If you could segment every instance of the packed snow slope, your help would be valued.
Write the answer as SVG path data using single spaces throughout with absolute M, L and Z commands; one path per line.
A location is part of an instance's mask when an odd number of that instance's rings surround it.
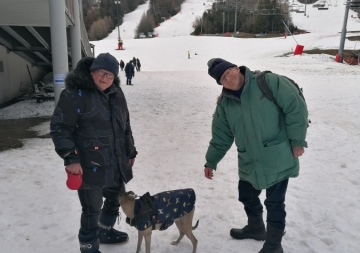
M 203 170 L 204 158 L 211 135 L 212 117 L 221 88 L 207 73 L 207 61 L 214 57 L 219 57 L 254 70 L 268 70 L 291 77 L 303 88 L 312 124 L 308 129 L 307 140 L 309 146 L 300 160 L 301 165 L 299 178 L 290 179 L 286 197 L 287 223 L 283 244 L 284 253 L 358 253 L 360 248 L 360 204 L 357 197 L 360 193 L 360 153 L 359 149 L 360 137 L 360 87 L 359 67 L 336 63 L 330 55 L 285 55 L 296 47 L 296 41 L 307 49 L 315 48 L 337 48 L 340 42 L 340 34 L 345 6 L 339 2 L 337 7 L 331 6 L 328 11 L 318 11 L 307 5 L 309 17 L 296 13 L 291 13 L 295 24 L 301 29 L 308 29 L 311 33 L 284 38 L 262 39 L 238 39 L 230 37 L 204 36 L 188 36 L 194 18 L 189 13 L 196 10 L 200 16 L 210 2 L 187 0 L 182 6 L 182 11 L 156 29 L 159 37 L 151 39 L 133 39 L 133 30 L 149 4 L 142 5 L 135 11 L 125 16 L 122 27 L 125 50 L 117 51 L 117 28 L 105 40 L 94 42 L 96 54 L 107 52 L 127 62 L 134 57 L 139 58 L 142 64 L 141 72 L 136 72 L 132 87 L 125 85 L 125 76 L 123 72 L 119 74 L 130 112 L 131 123 L 138 154 L 134 167 L 134 179 L 127 185 L 127 189 L 141 195 L 148 191 L 152 194 L 170 189 L 193 188 L 197 196 L 194 222 L 199 219 L 200 223 L 194 234 L 199 241 L 197 253 L 253 253 L 261 250 L 262 242 L 250 240 L 239 241 L 231 238 L 229 232 L 232 227 L 243 227 L 248 220 L 238 197 L 237 153 L 234 145 L 221 162 L 212 180 L 205 179 Z M 73 253 L 79 252 L 78 235 L 81 209 L 76 192 L 68 190 L 65 185 L 66 177 L 62 160 L 56 155 L 51 139 L 26 139 L 23 148 L 10 150 L 0 153 L 0 188 L 1 192 L 0 225 L 0 238 L 1 252 Z M 51 115 L 54 108 L 54 102 L 38 104 L 34 101 L 25 101 L 0 110 L 0 119 L 10 119 Z M 185 237 L 177 247 L 169 244 L 178 237 L 177 227 L 173 226 L 163 232 L 153 232 L 151 248 L 153 252 L 168 253 L 192 252 L 192 244 Z M 128 243 L 121 245 L 101 245 L 99 251 L 109 253 L 134 252 L 137 244 L 137 230 L 125 224 L 125 215 L 121 212 L 121 220 L 114 228 L 128 232 L 130 239 Z M 348 30 L 360 30 L 359 19 L 353 19 L 349 13 Z M 41 134 L 49 133 L 49 121 L 33 128 Z M 347 49 L 359 49 L 359 43 L 348 41 L 344 44 Z M 192 57 L 186 58 L 189 50 Z M 263 191 L 260 199 L 266 198 Z

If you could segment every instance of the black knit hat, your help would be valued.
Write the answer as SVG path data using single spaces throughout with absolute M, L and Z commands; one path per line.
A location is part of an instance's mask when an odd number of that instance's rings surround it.
M 223 74 L 227 69 L 232 67 L 236 67 L 236 65 L 224 60 L 220 58 L 214 58 L 210 60 L 209 60 L 207 64 L 208 66 L 208 74 L 215 79 L 218 84 L 221 85 L 220 80 L 220 79 Z
M 108 53 L 102 53 L 97 56 L 90 67 L 90 71 L 92 71 L 98 69 L 103 69 L 108 71 L 114 74 L 116 78 L 117 75 L 118 77 L 119 68 L 119 64 L 115 57 Z

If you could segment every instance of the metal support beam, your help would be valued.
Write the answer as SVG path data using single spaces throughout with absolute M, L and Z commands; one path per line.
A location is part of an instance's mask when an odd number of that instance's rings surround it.
M 7 48 L 12 51 L 13 51 L 13 46 L 10 44 L 12 43 L 10 43 L 6 40 L 0 37 L 0 43 L 2 44 Z
M 117 6 L 117 20 L 118 36 L 118 40 L 119 40 L 121 39 L 119 25 L 120 27 L 120 22 L 119 9 L 119 5 L 122 3 L 119 1 L 114 1 Z
M 346 30 L 348 15 L 350 7 L 350 0 L 347 0 L 346 5 L 346 7 L 344 17 L 342 32 L 341 37 L 339 50 L 338 55 L 339 53 L 339 62 L 342 63 L 343 63 L 343 59 L 344 47 L 346 35 Z
M 34 28 L 29 26 L 25 26 L 25 28 L 40 42 L 49 52 L 50 50 L 50 46 L 42 37 Z
M 80 15 L 79 4 L 78 0 L 73 0 L 74 16 L 74 23 L 75 25 L 70 27 L 71 50 L 72 68 L 75 68 L 77 64 L 81 59 L 81 36 L 80 25 L 81 27 L 80 19 Z
M 13 51 L 26 51 L 31 52 L 29 51 L 34 52 L 47 52 L 49 51 L 45 48 L 40 46 L 32 46 L 30 51 L 27 47 L 23 46 L 14 46 L 13 49 Z
M 35 62 L 34 66 L 48 66 L 46 63 L 42 62 Z
M 5 31 L 19 42 L 24 45 L 24 46 L 30 50 L 31 50 L 31 45 L 16 32 L 8 26 L 0 26 L 4 31 L 5 29 Z
M 51 62 L 44 56 L 41 53 L 37 52 L 33 52 L 33 50 L 31 44 L 29 43 L 16 32 L 11 28 L 8 26 L 1 26 L 2 30 L 3 29 L 19 42 L 25 46 L 28 50 L 32 52 L 46 63 L 49 65 L 51 65 Z
M 51 66 L 51 62 L 44 56 L 40 53 L 38 52 L 33 52 L 35 55 L 41 59 L 47 64 Z
M 236 35 L 236 29 L 237 15 L 237 0 L 234 1 L 236 1 L 235 10 L 235 16 L 234 29 L 234 33 L 233 37 L 237 36 Z
M 52 57 L 53 67 L 54 87 L 55 99 L 55 105 L 58 101 L 60 96 L 61 91 L 65 88 L 65 82 L 64 84 L 65 77 L 68 72 L 68 56 L 67 45 L 66 24 L 65 1 L 53 0 L 49 0 L 50 21 L 51 39 Z

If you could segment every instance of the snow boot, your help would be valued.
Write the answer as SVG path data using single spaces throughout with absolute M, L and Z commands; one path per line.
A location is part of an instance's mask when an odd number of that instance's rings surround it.
M 80 249 L 81 253 L 101 253 L 99 250 L 99 234 L 98 230 L 95 230 L 94 232 L 85 235 L 79 231 L 78 237 L 79 239 L 80 245 Z
M 248 216 L 248 225 L 241 229 L 237 229 L 235 228 L 231 229 L 230 234 L 233 238 L 241 240 L 244 239 L 252 239 L 260 241 L 264 241 L 266 238 L 266 233 L 265 226 L 263 220 L 262 215 L 260 216 Z
M 266 240 L 264 244 L 262 249 L 258 252 L 261 253 L 283 253 L 283 249 L 281 243 L 282 237 L 284 236 L 285 232 L 284 233 L 284 228 L 277 228 L 273 226 L 268 224 L 267 227 Z
M 117 217 L 119 216 L 117 215 L 110 215 L 102 213 L 101 212 L 98 223 L 100 237 L 100 243 L 105 244 L 113 244 L 127 242 L 129 238 L 128 239 L 128 234 L 117 230 L 113 228 L 114 225 Z

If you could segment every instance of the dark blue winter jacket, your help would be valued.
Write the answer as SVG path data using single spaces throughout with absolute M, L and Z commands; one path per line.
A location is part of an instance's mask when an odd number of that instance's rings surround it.
M 134 71 L 134 67 L 132 63 L 130 62 L 128 62 L 125 67 L 125 71 L 126 77 L 130 78 L 134 76 L 135 72 Z

